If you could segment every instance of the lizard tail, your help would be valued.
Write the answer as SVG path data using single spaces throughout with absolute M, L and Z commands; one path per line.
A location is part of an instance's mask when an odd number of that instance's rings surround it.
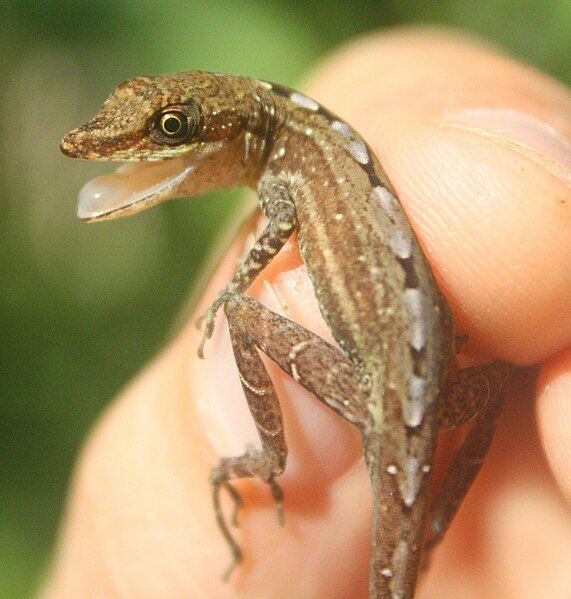
M 432 418 L 428 417 L 417 430 L 411 429 L 401 421 L 396 427 L 377 427 L 363 433 L 364 454 L 371 481 L 373 500 L 371 562 L 369 586 L 369 597 L 377 599 L 409 599 L 413 597 L 423 542 L 424 527 L 429 504 L 430 474 L 435 442 L 434 428 L 430 429 Z

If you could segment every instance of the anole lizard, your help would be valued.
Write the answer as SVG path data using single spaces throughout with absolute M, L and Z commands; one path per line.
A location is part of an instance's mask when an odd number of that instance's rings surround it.
M 93 119 L 65 136 L 60 147 L 67 156 L 85 159 L 136 162 L 86 184 L 80 195 L 78 215 L 89 222 L 128 215 L 170 198 L 200 194 L 212 189 L 240 185 L 255 188 L 269 223 L 205 316 L 205 330 L 199 353 L 212 333 L 217 309 L 224 307 L 243 390 L 260 436 L 261 449 L 224 459 L 212 470 L 211 481 L 216 518 L 238 564 L 242 554 L 221 511 L 220 490 L 225 487 L 239 506 L 239 495 L 228 481 L 255 476 L 269 485 L 281 516 L 282 492 L 275 479 L 285 470 L 287 450 L 278 398 L 258 352 L 263 352 L 326 405 L 359 428 L 372 487 L 373 515 L 369 597 L 400 599 L 413 597 L 421 551 L 424 545 L 434 545 L 443 535 L 481 465 L 488 448 L 500 408 L 501 389 L 506 379 L 505 365 L 454 370 L 455 334 L 450 309 L 439 289 L 395 191 L 371 149 L 351 126 L 309 97 L 281 85 L 243 77 L 203 72 L 187 72 L 173 75 L 135 78 L 118 86 Z M 323 316 L 339 347 L 334 346 L 243 294 L 295 232 Z M 429 502 L 431 472 L 438 430 L 458 426 L 477 417 L 433 502 Z M 430 530 L 425 540 L 427 517 Z

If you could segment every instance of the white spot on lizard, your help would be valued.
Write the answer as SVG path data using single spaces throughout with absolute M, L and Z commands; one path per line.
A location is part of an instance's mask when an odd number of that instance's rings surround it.
M 412 235 L 402 209 L 399 203 L 391 192 L 384 187 L 378 185 L 373 191 L 379 200 L 383 209 L 394 226 L 393 234 L 390 243 L 391 248 L 396 255 L 402 259 L 408 259 L 412 253 Z
M 411 507 L 416 500 L 420 488 L 419 467 L 419 459 L 409 455 L 404 462 L 404 468 L 402 475 L 399 479 L 399 488 L 403 502 L 407 507 Z
M 390 584 L 391 596 L 392 599 L 404 599 L 405 595 L 404 590 L 406 582 L 404 578 L 406 571 L 405 565 L 409 554 L 409 544 L 405 539 L 399 541 L 392 557 L 392 563 L 393 577 Z
M 420 425 L 424 416 L 425 406 L 425 391 L 427 383 L 426 379 L 421 378 L 414 374 L 411 374 L 409 381 L 409 388 L 408 401 L 405 402 L 404 410 L 405 422 L 408 427 L 416 427 Z
M 335 120 L 331 124 L 331 128 L 335 131 L 346 137 L 352 137 L 353 133 L 350 127 L 347 123 Z
M 318 103 L 314 100 L 298 92 L 293 92 L 290 97 L 291 101 L 299 106 L 315 112 L 319 107 Z
M 409 316 L 409 341 L 411 345 L 415 350 L 419 351 L 424 347 L 426 340 L 426 325 L 424 305 L 425 299 L 423 292 L 418 289 L 406 289 L 404 292 L 404 298 Z
M 349 142 L 347 146 L 347 150 L 352 157 L 359 163 L 364 165 L 369 162 L 369 155 L 365 144 L 362 140 L 358 139 L 354 139 Z

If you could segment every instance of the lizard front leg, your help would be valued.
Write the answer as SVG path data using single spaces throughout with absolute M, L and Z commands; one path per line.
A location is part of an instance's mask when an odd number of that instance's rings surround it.
M 230 488 L 229 480 L 254 476 L 269 484 L 281 518 L 282 493 L 274 479 L 283 472 L 288 457 L 279 402 L 274 387 L 258 352 L 260 350 L 271 358 L 286 372 L 323 402 L 349 421 L 363 427 L 369 424 L 370 416 L 366 407 L 366 391 L 347 357 L 338 349 L 316 335 L 270 310 L 249 296 L 233 295 L 226 302 L 225 307 L 232 345 L 242 386 L 261 441 L 261 450 L 248 450 L 241 456 L 222 459 L 212 472 L 211 481 L 216 518 L 224 536 L 231 548 L 234 560 L 230 569 L 241 560 L 241 552 L 230 531 L 221 509 L 219 494 L 222 487 Z M 231 490 L 233 497 L 237 498 L 236 490 Z
M 272 260 L 297 228 L 297 220 L 295 207 L 291 193 L 283 182 L 275 180 L 268 182 L 262 180 L 258 189 L 260 203 L 269 221 L 266 227 L 239 267 L 237 271 L 230 281 L 220 293 L 204 315 L 197 320 L 198 327 L 205 320 L 205 327 L 198 351 L 199 358 L 204 358 L 204 346 L 206 342 L 212 335 L 217 311 L 234 293 L 244 293 L 258 275 Z

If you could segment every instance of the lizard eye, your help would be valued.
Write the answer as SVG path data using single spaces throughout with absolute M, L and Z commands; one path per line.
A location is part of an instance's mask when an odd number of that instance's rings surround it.
M 158 125 L 162 134 L 169 139 L 178 141 L 185 138 L 188 133 L 189 128 L 187 115 L 184 114 L 178 111 L 169 111 L 162 114 L 159 119 Z
M 177 105 L 165 109 L 156 116 L 154 122 L 151 126 L 151 136 L 156 143 L 172 145 L 176 145 L 188 142 L 190 137 L 198 130 L 199 114 L 194 105 Z

